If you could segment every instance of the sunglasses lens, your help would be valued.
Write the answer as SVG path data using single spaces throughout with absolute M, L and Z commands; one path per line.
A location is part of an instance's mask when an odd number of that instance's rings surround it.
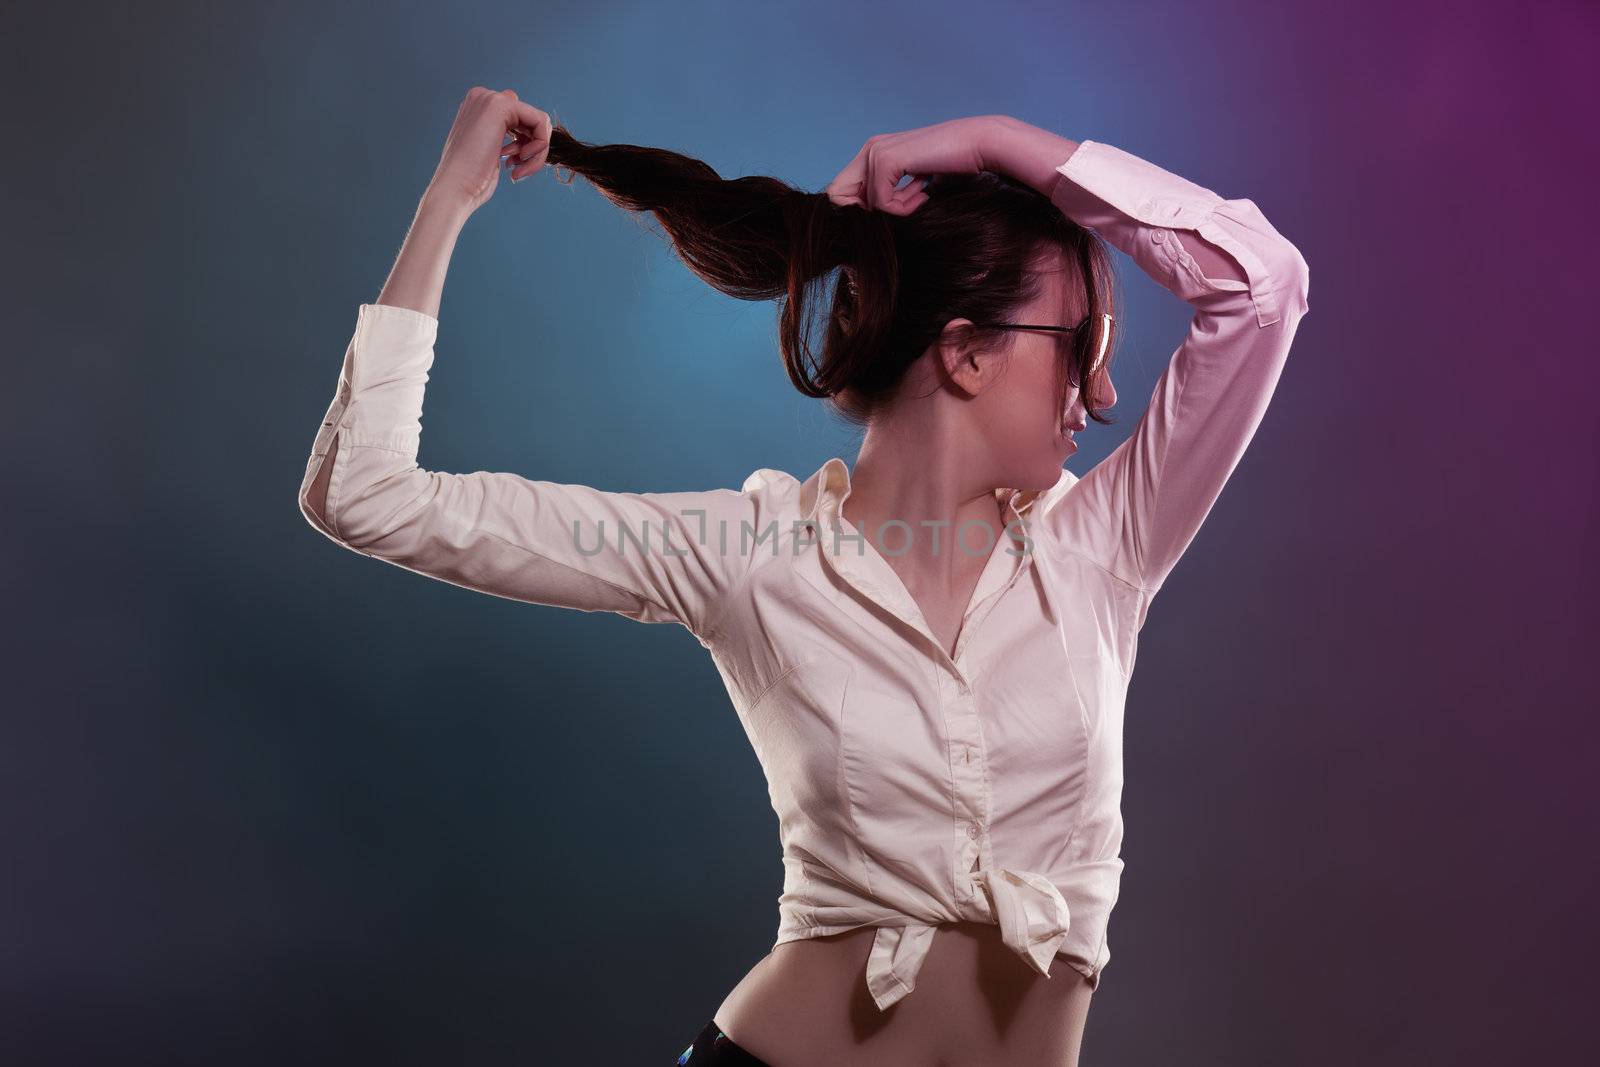
M 1072 342 L 1069 364 L 1069 381 L 1072 388 L 1083 389 L 1083 368 L 1088 367 L 1088 374 L 1091 379 L 1103 368 L 1109 347 L 1111 328 L 1111 316 L 1103 313 L 1095 316 L 1070 335 Z
M 1097 372 L 1103 367 L 1110 339 L 1111 323 L 1109 314 L 1102 313 L 1095 316 L 1093 322 L 1086 327 L 1087 336 L 1085 342 L 1090 353 L 1091 373 Z

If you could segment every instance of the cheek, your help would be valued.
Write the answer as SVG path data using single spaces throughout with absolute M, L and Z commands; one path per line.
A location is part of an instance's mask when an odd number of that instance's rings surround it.
M 1055 436 L 1065 414 L 1058 404 L 1058 384 L 1049 368 L 1030 368 L 1030 373 L 1017 376 L 1007 388 L 1002 409 L 1009 443 L 1020 456 L 1054 447 Z
M 1037 375 L 1031 389 L 1030 406 L 1038 423 L 1055 431 L 1063 420 L 1072 396 L 1072 390 L 1068 389 L 1064 405 L 1061 393 L 1061 384 L 1052 366 Z

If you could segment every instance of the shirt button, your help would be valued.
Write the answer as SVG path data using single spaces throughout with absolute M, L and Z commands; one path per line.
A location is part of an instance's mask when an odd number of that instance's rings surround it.
M 978 828 L 974 825 L 969 824 L 967 828 L 967 834 L 969 838 L 975 840 L 978 838 L 979 834 Z
M 1164 242 L 1165 238 L 1165 232 L 1161 230 L 1156 230 L 1152 235 L 1152 241 L 1159 244 Z

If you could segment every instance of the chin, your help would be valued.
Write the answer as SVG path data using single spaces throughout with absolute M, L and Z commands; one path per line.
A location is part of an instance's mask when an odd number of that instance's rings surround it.
M 1021 477 L 1015 488 L 1025 491 L 1043 491 L 1052 487 L 1059 481 L 1064 466 L 1066 450 L 1061 450 L 1052 455 L 1044 456 L 1027 467 L 1025 476 Z

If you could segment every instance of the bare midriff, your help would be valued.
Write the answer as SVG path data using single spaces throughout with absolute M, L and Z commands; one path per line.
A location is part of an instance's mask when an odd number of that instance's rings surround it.
M 1049 979 L 1035 972 L 1002 940 L 996 924 L 959 923 L 939 926 L 912 991 L 886 1011 L 879 1011 L 866 986 L 864 969 L 876 930 L 869 926 L 842 934 L 783 943 L 755 966 L 722 1003 L 713 1020 L 737 1044 L 773 1067 L 1014 1067 L 1076 1067 L 1092 991 L 1087 979 L 1061 956 L 1052 960 Z

